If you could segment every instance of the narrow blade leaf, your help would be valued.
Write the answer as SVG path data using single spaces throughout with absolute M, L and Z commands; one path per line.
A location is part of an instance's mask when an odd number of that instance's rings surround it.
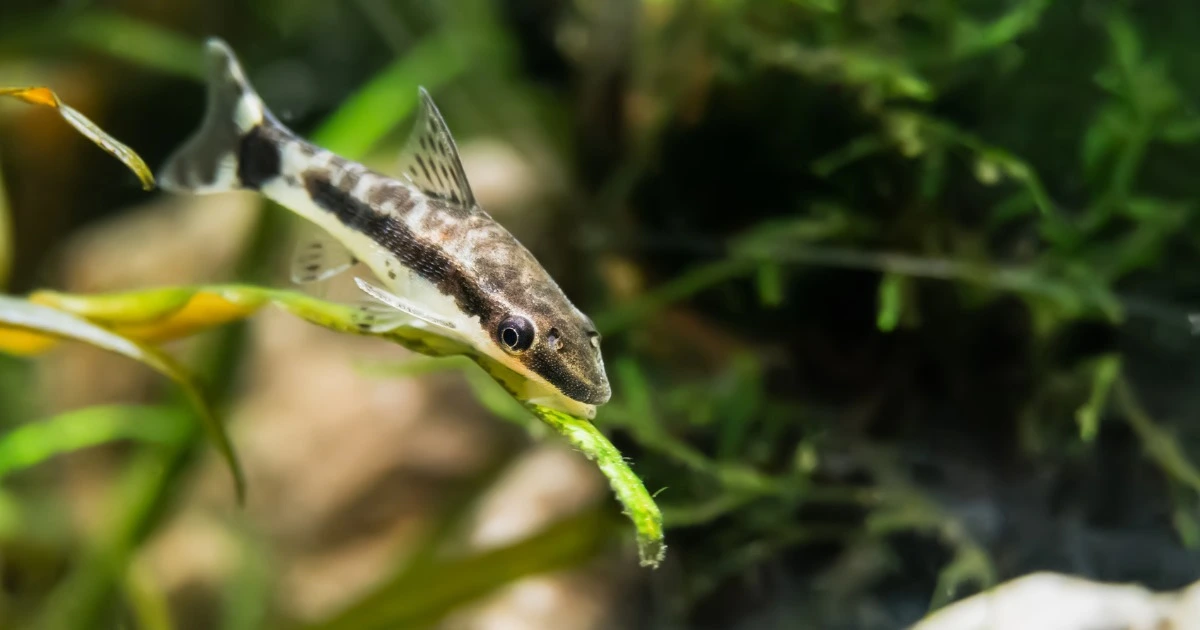
M 15 331 L 78 341 L 136 360 L 163 374 L 177 383 L 195 408 L 211 437 L 230 467 L 239 501 L 244 499 L 244 481 L 241 468 L 227 435 L 195 383 L 182 368 L 167 356 L 154 349 L 122 336 L 88 321 L 59 310 L 8 296 L 0 296 L 0 332 Z
M 152 172 L 139 155 L 130 148 L 112 137 L 81 113 L 62 102 L 54 92 L 48 88 L 39 86 L 31 87 L 20 87 L 0 88 L 0 96 L 8 96 L 33 105 L 48 107 L 56 110 L 62 118 L 88 139 L 121 161 L 138 176 L 145 190 L 152 190 L 156 186 Z
M 395 628 L 420 628 L 432 626 L 453 610 L 522 577 L 578 565 L 594 556 L 601 548 L 610 530 L 610 519 L 595 508 L 567 518 L 527 538 L 504 547 L 427 566 L 416 572 L 402 572 L 350 607 L 307 630 L 383 630 Z
M 175 407 L 161 406 L 104 405 L 69 411 L 41 421 L 21 426 L 0 437 L 0 478 L 13 472 L 32 467 L 61 454 L 118 440 L 129 439 L 157 443 L 175 443 L 183 437 L 182 425 L 189 419 Z
M 351 306 L 321 300 L 300 292 L 241 285 L 217 285 L 150 290 L 107 295 L 74 295 L 46 292 L 35 293 L 32 300 L 99 322 L 124 338 L 157 344 L 250 316 L 269 302 L 313 324 L 344 333 L 377 336 L 430 357 L 464 357 L 477 364 L 501 388 L 595 463 L 609 480 L 615 494 L 635 527 L 641 564 L 650 567 L 659 566 L 665 554 L 664 533 L 661 512 L 643 484 L 613 444 L 588 420 L 530 403 L 525 395 L 525 377 L 454 339 L 438 335 L 422 328 L 403 326 L 377 335 L 358 328 Z M 6 331 L 0 326 L 0 351 L 19 353 L 40 352 L 52 343 L 40 338 L 30 339 L 21 336 L 22 330 Z M 506 408 L 501 415 L 510 417 Z

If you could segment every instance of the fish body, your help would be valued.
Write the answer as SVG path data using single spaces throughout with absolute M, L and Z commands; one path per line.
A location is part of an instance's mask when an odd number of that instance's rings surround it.
M 299 283 L 326 279 L 361 262 L 373 272 L 382 287 L 357 277 L 357 285 L 377 302 L 372 326 L 380 330 L 402 325 L 421 326 L 462 341 L 530 379 L 530 400 L 589 418 L 611 395 L 600 351 L 600 338 L 591 320 L 573 305 L 533 255 L 476 203 L 448 129 L 427 91 L 419 89 L 420 109 L 402 157 L 402 176 L 390 177 L 303 140 L 277 120 L 252 88 L 232 51 L 222 41 L 213 39 L 206 46 L 209 78 L 207 111 L 201 127 L 166 163 L 158 179 L 163 190 L 200 195 L 235 190 L 255 190 L 306 219 L 312 229 L 297 249 L 292 276 Z

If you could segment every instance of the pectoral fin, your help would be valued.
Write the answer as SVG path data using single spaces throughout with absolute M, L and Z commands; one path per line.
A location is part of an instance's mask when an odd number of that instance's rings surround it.
M 432 314 L 406 300 L 368 282 L 360 278 L 355 278 L 355 282 L 361 290 L 380 302 L 398 311 L 397 317 L 401 318 L 399 323 L 391 318 L 376 315 L 380 325 L 387 326 L 394 328 L 402 324 L 403 317 L 399 313 L 405 314 L 413 318 L 450 330 L 455 330 L 455 324 L 447 319 Z

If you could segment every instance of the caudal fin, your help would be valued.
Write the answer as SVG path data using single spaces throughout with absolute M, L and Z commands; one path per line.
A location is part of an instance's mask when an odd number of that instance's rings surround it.
M 262 128 L 283 129 L 249 83 L 234 54 L 227 44 L 219 39 L 211 38 L 206 43 L 206 57 L 208 88 L 206 113 L 200 128 L 167 160 L 158 177 L 159 186 L 164 190 L 197 194 L 215 193 L 253 186 L 255 182 L 245 182 L 242 162 L 255 162 L 254 156 L 243 155 L 248 150 L 254 149 L 260 142 L 245 142 L 249 138 L 260 139 L 263 134 L 255 133 Z

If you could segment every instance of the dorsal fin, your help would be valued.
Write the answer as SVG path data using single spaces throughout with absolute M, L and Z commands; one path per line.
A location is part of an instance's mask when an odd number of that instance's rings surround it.
M 443 118 L 426 90 L 422 86 L 419 90 L 418 111 L 414 125 L 400 158 L 401 173 L 426 195 L 470 209 L 475 206 L 475 200 L 459 158 L 457 147 Z

